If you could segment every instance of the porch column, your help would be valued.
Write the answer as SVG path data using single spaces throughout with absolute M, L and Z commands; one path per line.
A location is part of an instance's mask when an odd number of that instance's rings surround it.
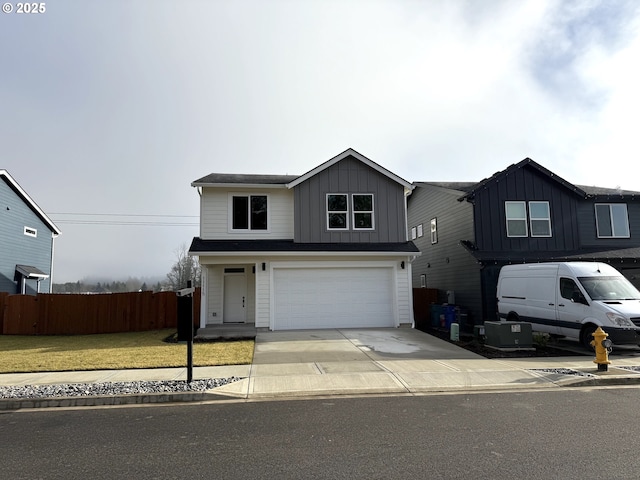
M 208 297 L 208 275 L 209 267 L 205 265 L 201 265 L 201 294 L 200 317 L 200 328 L 205 328 L 206 327 L 208 307 L 207 299 Z

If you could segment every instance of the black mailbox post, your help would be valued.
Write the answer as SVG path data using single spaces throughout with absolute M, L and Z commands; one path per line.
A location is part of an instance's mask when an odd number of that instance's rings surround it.
M 191 287 L 191 281 L 187 281 L 187 288 L 177 291 L 177 333 L 178 341 L 187 341 L 187 383 L 191 383 L 193 376 L 193 339 L 194 335 L 193 320 L 193 296 L 194 288 Z

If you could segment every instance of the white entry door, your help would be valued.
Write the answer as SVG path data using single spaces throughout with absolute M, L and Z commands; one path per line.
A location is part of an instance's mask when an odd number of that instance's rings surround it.
M 245 275 L 225 275 L 224 280 L 224 308 L 223 323 L 244 323 L 246 320 L 247 288 Z

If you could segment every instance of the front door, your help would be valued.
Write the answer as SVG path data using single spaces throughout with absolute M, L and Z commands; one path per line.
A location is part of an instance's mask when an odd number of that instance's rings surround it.
M 224 276 L 224 306 L 223 323 L 244 323 L 246 320 L 246 296 L 247 292 L 246 277 L 244 274 L 230 274 Z

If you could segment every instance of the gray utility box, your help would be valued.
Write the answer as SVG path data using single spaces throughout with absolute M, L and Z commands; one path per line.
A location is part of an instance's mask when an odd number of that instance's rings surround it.
M 531 348 L 533 344 L 532 327 L 530 323 L 520 322 L 498 322 L 484 321 L 485 333 L 485 345 L 501 348 Z

